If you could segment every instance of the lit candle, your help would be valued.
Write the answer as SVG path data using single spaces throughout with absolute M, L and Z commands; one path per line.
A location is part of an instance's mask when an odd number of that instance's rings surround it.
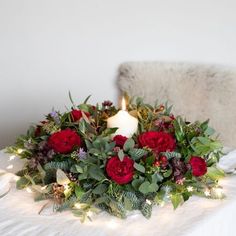
M 138 125 L 138 119 L 132 116 L 126 111 L 126 107 L 125 100 L 126 99 L 122 98 L 122 110 L 121 110 L 115 115 L 107 119 L 107 127 L 110 128 L 118 128 L 114 135 L 121 135 L 125 136 L 129 138 L 137 131 Z

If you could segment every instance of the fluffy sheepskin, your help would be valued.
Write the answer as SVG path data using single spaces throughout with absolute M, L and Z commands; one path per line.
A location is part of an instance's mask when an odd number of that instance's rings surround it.
M 119 69 L 118 84 L 121 91 L 126 92 L 131 96 L 142 96 L 146 102 L 153 103 L 157 100 L 161 102 L 169 101 L 169 103 L 174 105 L 173 109 L 173 113 L 184 116 L 188 121 L 203 120 L 210 119 L 210 125 L 217 130 L 225 146 L 236 147 L 236 70 L 232 68 L 220 66 L 183 63 L 149 62 L 128 62 L 122 64 Z

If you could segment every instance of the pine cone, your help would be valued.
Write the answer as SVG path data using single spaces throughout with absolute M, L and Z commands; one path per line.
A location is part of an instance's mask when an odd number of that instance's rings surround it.
M 64 186 L 60 185 L 56 183 L 54 183 L 52 187 L 53 195 L 54 195 L 54 199 L 57 204 L 62 204 L 62 203 L 64 200 L 65 195 L 64 194 Z

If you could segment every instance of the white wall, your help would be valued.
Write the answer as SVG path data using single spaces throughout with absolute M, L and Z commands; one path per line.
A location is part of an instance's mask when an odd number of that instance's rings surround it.
M 14 141 L 16 135 L 24 132 L 29 124 L 43 119 L 43 114 L 47 113 L 53 106 L 58 109 L 63 109 L 65 105 L 70 105 L 68 97 L 68 90 L 72 92 L 75 100 L 79 102 L 89 94 L 93 95 L 92 101 L 100 101 L 107 99 L 117 100 L 117 92 L 115 81 L 118 65 L 122 62 L 129 60 L 173 60 L 205 62 L 236 65 L 236 0 L 63 0 L 0 0 L 0 139 L 0 146 L 2 147 Z

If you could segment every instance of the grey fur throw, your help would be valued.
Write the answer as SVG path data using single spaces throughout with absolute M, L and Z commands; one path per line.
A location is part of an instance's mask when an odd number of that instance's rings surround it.
M 211 126 L 217 130 L 225 146 L 236 147 L 236 70 L 232 68 L 220 66 L 183 63 L 149 62 L 128 62 L 121 65 L 119 69 L 118 84 L 121 91 L 126 91 L 131 96 L 141 96 L 146 101 L 153 104 L 157 98 L 159 102 L 167 101 L 174 105 L 173 112 L 178 115 L 184 115 L 188 121 L 202 120 L 203 121 L 209 118 Z

